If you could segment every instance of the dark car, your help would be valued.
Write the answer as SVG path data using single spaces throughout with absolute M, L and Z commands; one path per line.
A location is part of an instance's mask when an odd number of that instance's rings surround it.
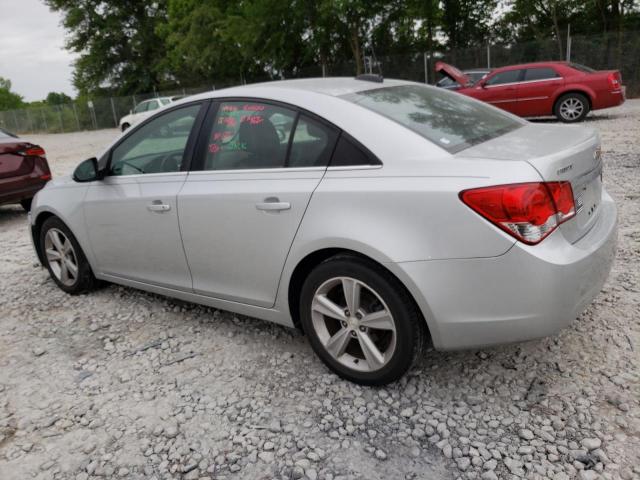
M 523 117 L 534 117 L 555 115 L 562 122 L 571 123 L 583 120 L 590 111 L 618 106 L 625 101 L 625 91 L 619 70 L 597 71 L 578 63 L 557 62 L 541 62 L 510 66 L 493 69 L 486 77 L 476 82 L 455 67 L 442 62 L 436 62 L 436 70 L 464 87 L 456 90 L 460 93 L 486 102 Z
M 477 69 L 464 70 L 463 72 L 470 80 L 473 85 L 490 73 L 492 69 L 484 68 L 486 69 L 479 68 Z M 462 86 L 456 81 L 449 76 L 445 76 L 436 83 L 436 87 L 444 88 L 450 90 L 458 90 Z
M 40 147 L 18 137 L 0 128 L 0 205 L 4 204 L 19 203 L 28 211 L 33 197 L 51 178 L 51 174 L 44 150 Z

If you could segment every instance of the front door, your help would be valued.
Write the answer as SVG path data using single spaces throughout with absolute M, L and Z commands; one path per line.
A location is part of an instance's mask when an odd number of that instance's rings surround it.
M 90 243 L 100 273 L 161 286 L 191 291 L 192 284 L 189 270 L 182 245 L 178 222 L 177 194 L 188 176 L 183 166 L 188 159 L 191 133 L 201 107 L 199 103 L 173 109 L 145 123 L 127 136 L 111 150 L 107 177 L 103 180 L 94 182 L 89 187 L 84 203 L 85 215 Z
M 473 97 L 491 104 L 507 111 L 517 114 L 518 92 L 519 87 L 518 83 L 521 79 L 523 70 L 509 70 L 496 73 L 487 77 L 485 81 L 478 86 L 472 89 Z
M 184 246 L 192 273 L 194 291 L 202 295 L 269 308 L 274 304 L 280 276 L 289 250 L 312 194 L 323 176 L 337 137 L 337 131 L 320 120 L 299 114 L 295 110 L 264 102 L 247 100 L 222 102 L 205 122 L 202 130 L 205 137 L 201 143 L 200 171 L 192 171 L 178 197 L 179 216 Z

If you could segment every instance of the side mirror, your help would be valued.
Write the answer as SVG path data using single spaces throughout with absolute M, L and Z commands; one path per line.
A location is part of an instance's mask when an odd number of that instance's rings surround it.
M 97 180 L 101 180 L 103 176 L 100 171 L 98 165 L 98 161 L 94 156 L 80 163 L 76 168 L 73 174 L 73 179 L 77 182 L 89 182 Z
M 133 114 L 133 109 L 130 109 L 129 113 L 130 115 Z

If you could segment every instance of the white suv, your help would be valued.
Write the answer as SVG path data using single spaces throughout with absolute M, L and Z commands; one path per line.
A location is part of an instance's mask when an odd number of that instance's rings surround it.
M 131 126 L 139 122 L 152 114 L 155 110 L 172 102 L 172 97 L 159 97 L 140 102 L 129 114 L 121 118 L 119 124 L 122 131 L 124 131 Z

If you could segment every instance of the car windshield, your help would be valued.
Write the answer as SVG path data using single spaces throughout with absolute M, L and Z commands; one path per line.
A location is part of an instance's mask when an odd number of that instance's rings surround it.
M 417 133 L 451 153 L 455 153 L 471 146 L 487 141 L 523 126 L 524 122 L 485 104 L 456 93 L 420 85 L 403 85 L 363 91 L 341 96 L 345 99 L 393 120 Z

